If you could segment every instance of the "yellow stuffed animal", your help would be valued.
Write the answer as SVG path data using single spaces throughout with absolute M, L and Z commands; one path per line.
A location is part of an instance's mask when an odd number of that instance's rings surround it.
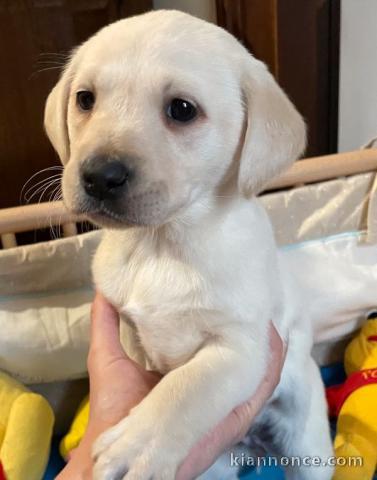
M 89 396 L 86 396 L 80 405 L 70 428 L 69 432 L 65 435 L 61 441 L 60 446 L 60 452 L 63 458 L 67 460 L 69 459 L 72 452 L 80 443 L 85 433 L 88 424 L 89 418 Z
M 377 313 L 370 315 L 361 330 L 348 346 L 345 353 L 345 368 L 348 378 L 342 386 L 328 389 L 327 392 L 330 408 L 334 414 L 338 414 L 337 431 L 334 446 L 338 464 L 336 468 L 333 480 L 372 480 L 377 464 Z M 355 460 L 350 457 L 361 457 L 362 461 Z
M 0 372 L 0 459 L 7 480 L 41 480 L 48 460 L 54 420 L 54 415 L 48 402 L 40 395 L 33 393 L 21 384 L 4 373 Z

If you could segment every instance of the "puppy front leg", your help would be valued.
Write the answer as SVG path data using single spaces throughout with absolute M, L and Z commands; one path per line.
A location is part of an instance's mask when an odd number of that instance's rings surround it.
M 124 478 L 128 480 L 173 480 L 180 464 L 184 459 L 193 445 L 219 422 L 235 407 L 247 399 L 254 393 L 262 378 L 265 370 L 267 353 L 267 341 L 264 348 L 259 340 L 256 349 L 243 330 L 243 336 L 237 335 L 232 338 L 219 338 L 204 346 L 189 362 L 167 374 L 142 402 L 132 410 L 129 416 L 99 437 L 94 448 L 95 465 L 93 479 L 98 480 L 112 480 Z

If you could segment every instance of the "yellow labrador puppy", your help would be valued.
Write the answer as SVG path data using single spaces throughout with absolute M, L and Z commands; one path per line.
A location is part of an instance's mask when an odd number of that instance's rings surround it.
M 94 450 L 94 478 L 104 480 L 124 478 L 128 480 L 174 479 L 178 467 L 192 446 L 234 408 L 253 394 L 265 373 L 268 353 L 268 325 L 272 318 L 284 339 L 290 337 L 287 358 L 279 387 L 253 428 L 264 446 L 277 455 L 320 456 L 325 462 L 332 453 L 324 397 L 318 370 L 310 356 L 311 328 L 295 309 L 297 293 L 281 267 L 268 217 L 254 196 L 267 181 L 291 164 L 305 148 L 305 127 L 302 119 L 265 67 L 223 29 L 178 11 L 158 11 L 119 21 L 101 30 L 76 50 L 47 101 L 45 123 L 50 138 L 64 165 L 63 192 L 65 204 L 72 212 L 84 213 L 94 222 L 104 227 L 103 239 L 95 258 L 93 270 L 96 285 L 123 315 L 134 337 L 126 339 L 132 354 L 166 375 L 160 383 L 126 418 L 99 438 Z M 296 467 L 288 468 L 289 479 L 331 479 L 331 466 Z

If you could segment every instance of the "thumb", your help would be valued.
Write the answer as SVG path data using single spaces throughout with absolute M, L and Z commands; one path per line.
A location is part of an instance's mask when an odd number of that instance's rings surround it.
M 103 295 L 97 292 L 94 299 L 91 312 L 91 335 L 90 350 L 103 355 L 107 355 L 112 357 L 125 356 L 120 340 L 119 315 L 115 308 L 107 301 Z

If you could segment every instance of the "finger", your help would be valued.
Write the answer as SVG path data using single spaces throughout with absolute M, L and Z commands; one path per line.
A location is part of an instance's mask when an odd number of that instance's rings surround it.
M 273 391 L 279 382 L 281 373 L 285 358 L 286 352 L 286 346 L 273 324 L 274 323 L 270 322 L 269 331 L 269 345 L 270 349 L 268 362 L 265 374 L 261 383 L 256 392 L 251 399 L 252 400 L 257 403 L 262 402 L 264 403 L 273 392 Z
M 282 366 L 284 361 L 287 349 L 287 344 L 282 339 L 272 321 L 270 321 L 269 328 L 269 342 L 271 355 L 273 359 L 278 361 L 279 365 Z
M 120 340 L 119 315 L 115 308 L 107 301 L 103 295 L 97 292 L 92 306 L 91 317 L 91 336 L 90 349 L 102 355 L 117 356 L 124 356 L 124 352 Z
M 237 417 L 239 426 L 239 441 L 246 434 L 253 420 L 260 411 L 271 396 L 279 383 L 282 369 L 286 353 L 286 346 L 277 331 L 272 322 L 270 322 L 269 333 L 270 355 L 265 375 L 254 395 L 245 403 L 235 408 L 232 413 Z
M 196 478 L 210 467 L 215 461 L 229 446 L 229 438 L 230 434 L 227 419 L 224 419 L 216 428 L 204 437 L 190 450 L 189 454 L 180 466 L 176 475 L 176 480 L 190 480 Z

